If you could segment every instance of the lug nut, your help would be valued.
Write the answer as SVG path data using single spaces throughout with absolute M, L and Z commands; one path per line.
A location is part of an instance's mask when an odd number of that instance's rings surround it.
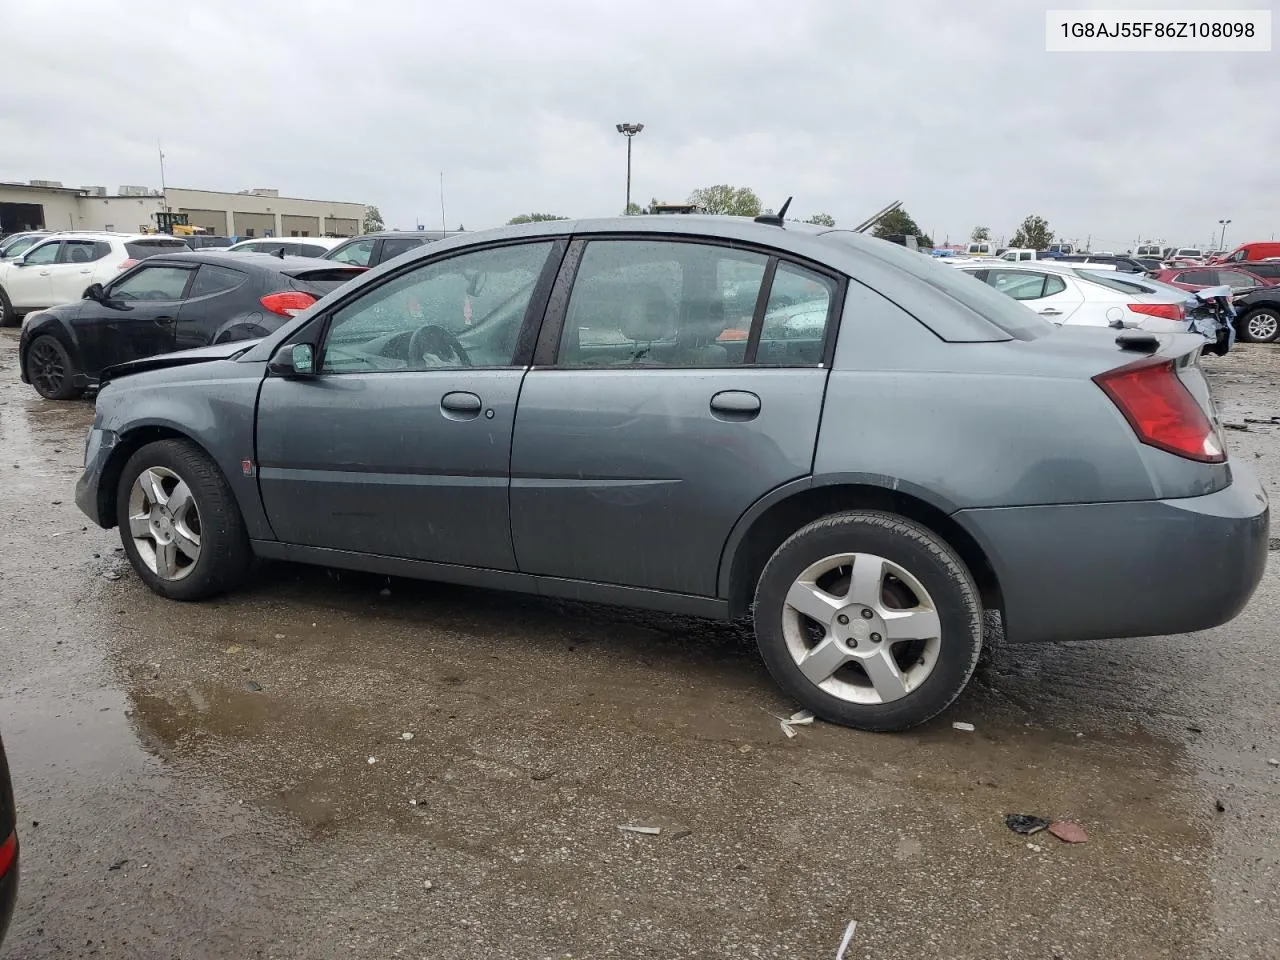
M 838 624 L 839 623 L 842 625 L 847 625 L 849 622 L 849 616 L 842 614 L 837 617 Z
M 861 616 L 865 619 L 871 619 L 873 615 L 872 610 L 864 608 L 861 612 Z
M 872 633 L 870 637 L 871 641 L 876 643 L 880 642 L 882 638 L 880 634 L 876 633 Z

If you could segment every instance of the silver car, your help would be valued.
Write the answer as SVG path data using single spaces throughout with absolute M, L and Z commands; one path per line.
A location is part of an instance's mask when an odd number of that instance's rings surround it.
M 965 689 L 983 646 L 983 610 L 1001 610 L 1009 641 L 1037 642 L 1174 633 L 1211 627 L 1236 616 L 1257 586 L 1267 554 L 1269 511 L 1265 494 L 1245 465 L 1228 459 L 1199 362 L 1201 337 L 1052 325 L 989 286 L 888 242 L 814 226 L 684 216 L 537 223 L 441 240 L 363 274 L 266 338 L 130 362 L 104 373 L 76 502 L 100 526 L 117 526 L 136 573 L 158 595 L 198 601 L 241 584 L 255 555 L 725 619 L 753 615 L 760 653 L 782 690 L 822 718 L 870 730 L 901 730 L 939 714 Z

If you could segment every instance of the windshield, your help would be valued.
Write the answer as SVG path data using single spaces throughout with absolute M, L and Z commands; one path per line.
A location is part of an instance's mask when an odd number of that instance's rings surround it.
M 44 238 L 42 234 L 15 238 L 1 248 L 4 258 L 12 258 L 22 254 L 40 240 Z
M 923 256 L 898 245 L 886 242 L 874 245 L 874 253 L 859 242 L 855 248 L 860 256 L 872 256 L 905 272 L 976 313 L 1008 335 L 1021 340 L 1033 340 L 1053 332 L 1057 327 L 1033 311 L 964 272 L 930 257 Z M 839 230 L 822 235 L 852 247 L 856 245 L 845 240 Z

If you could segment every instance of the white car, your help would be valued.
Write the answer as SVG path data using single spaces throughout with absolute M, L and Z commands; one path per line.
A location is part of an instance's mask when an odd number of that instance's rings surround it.
M 1054 323 L 1122 328 L 1140 328 L 1156 332 L 1186 332 L 1185 295 L 1122 289 L 1114 281 L 1109 283 L 1101 277 L 1086 277 L 1078 265 L 1059 265 L 1046 261 L 1023 264 L 1003 264 L 999 266 L 967 265 L 960 269 L 1015 299 Z
M 319 258 L 348 238 L 308 237 L 270 237 L 244 240 L 225 249 L 228 253 L 242 253 L 246 252 L 274 254 L 282 250 L 285 255 Z
M 105 284 L 140 260 L 159 254 L 181 252 L 190 249 L 183 241 L 172 236 L 99 232 L 63 232 L 50 235 L 13 259 L 0 261 L 0 326 L 13 325 L 28 313 L 82 299 L 87 288 L 96 283 Z

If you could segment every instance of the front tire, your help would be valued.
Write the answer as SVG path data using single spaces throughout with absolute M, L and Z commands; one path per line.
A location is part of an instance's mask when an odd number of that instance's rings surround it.
M 163 440 L 144 445 L 126 462 L 116 496 L 117 519 L 124 548 L 136 572 L 152 591 L 168 599 L 187 601 L 204 599 L 233 589 L 243 581 L 253 559 L 243 519 L 232 491 L 214 462 L 198 447 L 186 440 Z
M 1268 343 L 1276 341 L 1280 336 L 1280 310 L 1270 307 L 1262 307 L 1244 314 L 1237 322 L 1241 340 L 1252 343 Z
M 74 384 L 75 368 L 66 349 L 56 337 L 46 334 L 37 337 L 28 347 L 25 362 L 25 372 L 29 381 L 39 394 L 46 399 L 61 401 L 75 399 L 83 393 L 83 389 Z
M 762 657 L 780 688 L 816 715 L 831 722 L 871 731 L 902 730 L 927 721 L 949 706 L 961 693 L 975 670 L 982 647 L 982 612 L 978 591 L 964 563 L 947 544 L 919 524 L 889 513 L 854 511 L 824 517 L 803 527 L 781 545 L 766 564 L 757 587 L 754 612 L 757 640 Z

